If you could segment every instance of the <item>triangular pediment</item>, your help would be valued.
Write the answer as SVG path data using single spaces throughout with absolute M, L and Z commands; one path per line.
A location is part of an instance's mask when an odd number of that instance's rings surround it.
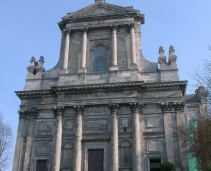
M 73 13 L 71 13 L 64 17 L 64 19 L 73 18 L 93 16 L 111 15 L 116 14 L 125 14 L 133 12 L 138 12 L 138 10 L 135 10 L 131 8 L 123 7 L 118 6 L 105 3 L 98 3 L 91 5 L 87 7 Z

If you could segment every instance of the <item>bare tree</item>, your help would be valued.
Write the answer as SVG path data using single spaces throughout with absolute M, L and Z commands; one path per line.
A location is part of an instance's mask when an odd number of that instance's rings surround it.
M 10 159 L 11 155 L 11 151 L 10 151 L 12 146 L 13 138 L 12 140 L 13 135 L 12 137 L 12 131 L 11 126 L 10 126 L 3 122 L 3 118 L 1 112 L 0 114 L 0 171 L 2 171 L 6 168 L 7 168 L 8 165 L 11 158 Z
M 201 170 L 202 171 L 208 171 L 208 169 L 211 169 L 211 121 L 209 117 L 207 116 L 199 116 L 199 118 L 195 119 L 194 119 L 190 122 L 188 124 L 185 128 L 180 128 L 180 135 L 183 142 L 183 144 L 187 149 L 187 153 L 192 156 L 190 157 L 195 157 L 197 161 L 197 164 Z
M 209 112 L 211 109 L 211 56 L 210 54 L 210 58 L 205 60 L 202 60 L 202 69 L 198 67 L 197 69 L 192 72 L 194 73 L 189 73 L 190 77 L 191 77 L 197 82 L 195 86 L 197 86 L 195 87 L 204 86 L 207 92 L 207 99 Z M 210 51 L 211 53 L 211 45 L 208 45 L 208 51 Z

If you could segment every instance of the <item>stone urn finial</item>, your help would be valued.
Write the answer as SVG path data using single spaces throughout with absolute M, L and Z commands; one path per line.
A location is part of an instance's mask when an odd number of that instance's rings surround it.
M 164 63 L 166 63 L 166 56 L 164 55 L 164 51 L 162 46 L 159 47 L 159 52 L 157 52 L 161 55 L 158 57 L 158 62 L 159 64 Z
M 169 63 L 176 62 L 177 58 L 177 56 L 175 54 L 175 50 L 173 46 L 171 45 L 169 48 L 169 62 L 171 62 Z

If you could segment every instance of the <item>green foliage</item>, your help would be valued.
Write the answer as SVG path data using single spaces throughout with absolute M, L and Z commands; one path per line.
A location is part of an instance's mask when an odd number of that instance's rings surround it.
M 173 164 L 169 162 L 164 162 L 161 166 L 161 171 L 174 171 L 175 169 L 175 168 L 174 164 Z

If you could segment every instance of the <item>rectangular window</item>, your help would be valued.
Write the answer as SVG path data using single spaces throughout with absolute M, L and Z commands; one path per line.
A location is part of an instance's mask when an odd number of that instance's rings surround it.
M 161 159 L 159 158 L 151 158 L 150 161 L 150 171 L 160 171 L 161 165 Z
M 47 160 L 37 160 L 36 171 L 47 171 Z

